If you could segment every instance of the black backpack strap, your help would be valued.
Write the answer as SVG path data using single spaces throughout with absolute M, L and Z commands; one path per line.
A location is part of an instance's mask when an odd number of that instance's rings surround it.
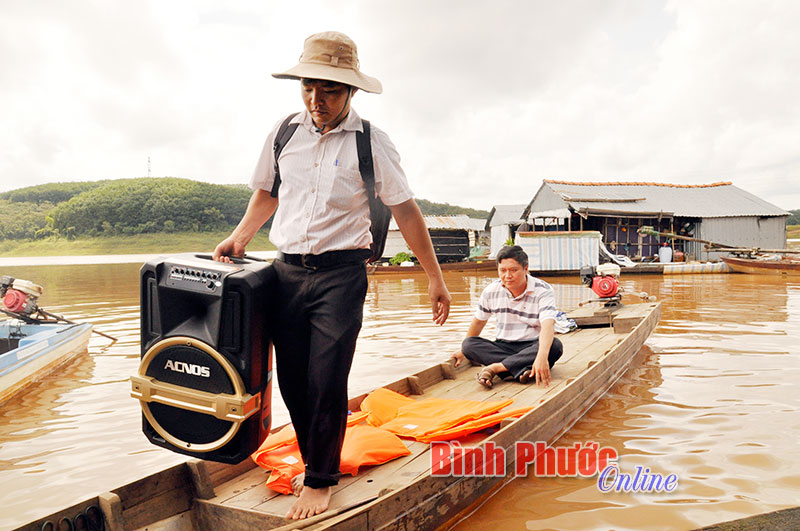
M 372 156 L 370 132 L 370 122 L 362 119 L 362 125 L 363 131 L 357 131 L 356 136 L 357 152 L 361 176 L 367 189 L 370 202 L 376 197 L 373 161 Z
M 375 178 L 370 135 L 370 122 L 362 119 L 362 131 L 356 131 L 356 137 L 357 151 L 361 176 L 367 191 L 369 203 L 371 223 L 370 229 L 373 241 L 371 247 L 372 255 L 367 262 L 372 262 L 380 259 L 384 251 L 391 215 L 390 209 L 378 198 L 375 188 Z
M 273 146 L 274 162 L 274 182 L 270 193 L 271 197 L 277 197 L 279 188 L 281 181 L 278 160 L 283 149 L 293 135 L 299 124 L 300 123 L 290 123 L 292 119 L 300 113 L 295 113 L 288 116 L 281 124 L 276 134 Z

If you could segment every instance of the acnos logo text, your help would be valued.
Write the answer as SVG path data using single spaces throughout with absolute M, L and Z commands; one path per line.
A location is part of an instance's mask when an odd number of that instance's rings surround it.
M 207 378 L 210 377 L 210 369 L 209 367 L 197 365 L 179 361 L 167 360 L 164 368 L 173 371 Z

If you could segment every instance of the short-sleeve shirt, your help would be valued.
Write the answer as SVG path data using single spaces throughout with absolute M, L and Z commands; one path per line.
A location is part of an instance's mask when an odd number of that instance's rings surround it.
M 487 322 L 492 314 L 496 315 L 497 340 L 514 341 L 528 341 L 537 339 L 541 329 L 541 321 L 550 319 L 555 321 L 557 313 L 553 288 L 548 283 L 527 274 L 527 286 L 524 292 L 518 297 L 514 298 L 509 290 L 503 286 L 499 279 L 495 280 L 484 289 L 480 297 L 478 307 L 475 313 L 475 318 Z
M 370 220 L 367 192 L 359 170 L 355 131 L 363 131 L 361 119 L 352 108 L 346 118 L 337 127 L 323 135 L 317 132 L 308 111 L 303 111 L 290 122 L 300 124 L 281 152 L 280 159 L 281 182 L 278 193 L 279 204 L 270 233 L 270 239 L 283 253 L 300 254 L 319 254 L 333 250 L 366 249 L 371 245 Z M 398 205 L 414 197 L 400 164 L 400 157 L 392 142 L 384 132 L 372 125 L 370 138 L 372 150 L 376 192 L 386 206 Z M 273 145 L 281 120 L 268 136 L 249 185 L 251 189 L 271 190 L 274 180 L 274 158 Z

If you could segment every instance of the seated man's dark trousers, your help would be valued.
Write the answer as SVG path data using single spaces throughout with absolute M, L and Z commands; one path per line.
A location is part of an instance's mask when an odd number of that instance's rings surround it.
M 351 264 L 316 270 L 275 260 L 274 265 L 277 278 L 274 306 L 275 316 L 273 334 L 279 388 L 295 429 L 300 450 L 306 466 L 304 484 L 313 488 L 320 488 L 337 484 L 339 476 L 340 454 L 345 432 L 347 415 L 347 383 L 358 335 L 362 325 L 363 307 L 368 284 L 365 263 Z
M 498 373 L 499 377 L 504 379 L 509 378 L 518 379 L 526 370 L 530 370 L 538 352 L 539 345 L 538 339 L 530 341 L 513 341 L 499 340 L 493 341 L 477 336 L 465 338 L 462 343 L 462 352 L 467 359 L 476 364 L 485 366 L 494 363 L 502 363 L 509 371 Z M 555 363 L 563 355 L 563 346 L 559 338 L 554 338 L 549 352 L 548 361 L 551 369 Z

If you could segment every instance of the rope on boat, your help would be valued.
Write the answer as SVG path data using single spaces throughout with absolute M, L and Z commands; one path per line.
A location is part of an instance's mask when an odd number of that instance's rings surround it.
M 13 312 L 0 307 L 0 311 L 11 317 L 21 320 L 29 324 L 55 324 L 61 322 L 72 324 L 80 324 L 63 317 L 49 312 L 41 308 L 37 308 L 35 312 L 29 315 Z M 96 333 L 106 338 L 110 339 L 112 343 L 118 341 L 118 339 L 109 335 L 92 328 L 92 332 Z
M 41 531 L 50 531 L 63 530 L 72 531 L 77 530 L 100 531 L 105 531 L 105 518 L 100 508 L 96 505 L 90 505 L 84 510 L 80 512 L 71 520 L 65 516 L 58 520 L 57 525 L 49 520 L 44 521 L 40 527 Z

